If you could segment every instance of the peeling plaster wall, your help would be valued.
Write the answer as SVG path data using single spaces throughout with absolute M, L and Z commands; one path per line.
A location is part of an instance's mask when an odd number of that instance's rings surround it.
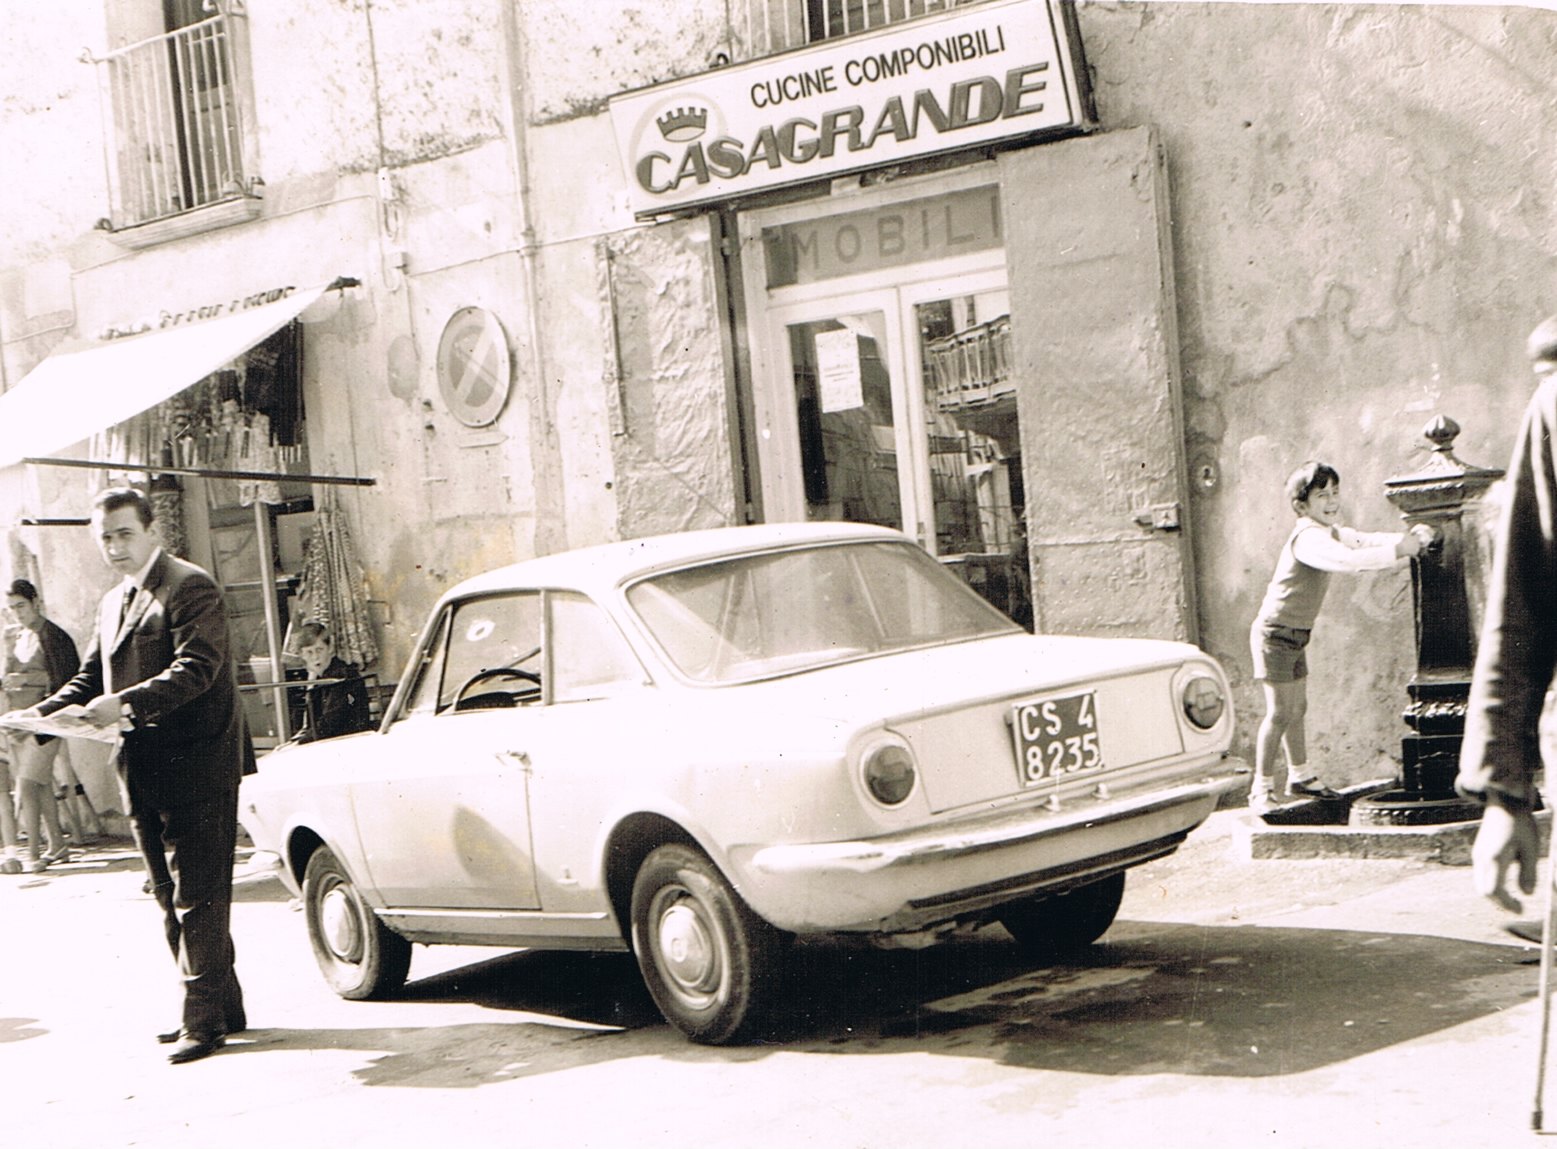
M 716 53 L 729 50 L 729 0 L 674 0 L 674 7 L 663 3 L 620 3 L 597 0 L 522 0 L 522 13 L 532 41 L 526 68 L 532 91 L 532 115 L 537 123 L 547 123 L 604 111 L 606 99 L 616 93 L 699 72 L 710 66 Z
M 84 45 L 104 46 L 103 12 L 97 5 L 8 5 L 0 29 L 0 47 L 6 62 L 0 70 L 0 124 L 5 125 L 4 179 L 0 179 L 0 259 L 6 266 L 58 254 L 73 238 L 109 212 L 104 178 L 96 69 L 78 58 Z M 37 186 L 16 173 L 50 171 L 49 195 L 39 196 Z M 60 120 L 70 122 L 79 133 L 70 147 L 61 147 Z M 64 60 L 50 60 L 53 49 L 68 42 L 74 48 Z M 0 317 L 0 334 L 13 332 Z
M 0 179 L 0 388 L 14 384 L 60 341 L 73 322 L 72 247 L 109 210 L 95 68 L 78 58 L 84 45 L 106 46 L 102 8 L 88 5 L 13 5 L 0 25 L 0 49 L 7 63 L 0 70 L 0 128 L 3 132 L 4 179 Z M 21 173 L 49 172 L 47 195 Z
M 1382 496 L 1384 479 L 1416 470 L 1428 452 L 1419 430 L 1435 412 L 1450 415 L 1465 427 L 1455 451 L 1472 464 L 1503 467 L 1531 380 L 1521 349 L 1529 328 L 1557 306 L 1557 84 L 1557 14 L 1529 8 L 1086 3 L 1078 14 L 1105 127 L 1154 123 L 1165 142 L 1172 185 L 1189 460 L 1192 486 L 1204 644 L 1232 671 L 1246 741 L 1261 710 L 1247 651 L 1247 630 L 1292 517 L 1281 492 L 1285 474 L 1308 457 L 1323 457 L 1341 471 L 1349 521 L 1362 529 L 1396 529 L 1399 517 Z M 1314 636 L 1308 729 L 1311 759 L 1338 782 L 1389 774 L 1406 728 L 1399 716 L 1414 663 L 1410 582 L 1403 572 L 1336 578 Z
M 252 11 L 249 19 L 250 69 L 254 84 L 260 170 L 269 197 L 292 182 L 353 171 L 373 171 L 380 165 L 377 120 L 373 99 L 376 69 L 371 35 L 362 0 L 325 0 L 302 7 L 268 6 L 265 12 Z
M 724 3 L 677 5 L 673 30 L 662 9 L 543 0 L 520 8 L 527 44 L 531 204 L 545 294 L 538 300 L 547 383 L 565 487 L 562 495 L 567 546 L 673 530 L 741 522 L 733 468 L 727 368 L 720 343 L 713 256 L 706 220 L 652 226 L 636 223 L 627 207 L 626 185 L 603 102 L 613 92 L 701 67 L 703 47 L 723 42 Z
M 629 234 L 610 246 L 606 268 L 620 365 L 619 395 L 612 444 L 617 475 L 618 522 L 623 537 L 740 524 L 733 478 L 723 364 L 707 221 L 702 219 Z

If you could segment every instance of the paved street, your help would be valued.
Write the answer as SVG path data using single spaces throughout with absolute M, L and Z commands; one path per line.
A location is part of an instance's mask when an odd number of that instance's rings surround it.
M 176 1020 L 176 998 L 153 907 L 127 847 L 98 849 L 78 863 L 0 883 L 7 956 L 0 997 L 1 1142 L 42 1146 L 376 1145 L 765 1146 L 1397 1146 L 1513 1146 L 1538 1143 L 1529 1131 L 1539 1019 L 1535 954 L 1501 932 L 1497 915 L 1470 894 L 1468 871 L 1415 861 L 1245 861 L 1235 846 L 1241 813 L 1219 812 L 1179 856 L 1134 873 L 1120 921 L 1083 964 L 1033 970 L 999 930 L 919 953 L 802 946 L 790 1015 L 768 1045 L 727 1050 L 691 1046 L 657 1019 L 630 958 L 418 947 L 407 992 L 391 1003 L 345 1003 L 327 992 L 313 964 L 300 917 L 273 880 L 241 876 L 233 925 L 253 1029 L 215 1058 L 169 1067 L 151 1036 Z

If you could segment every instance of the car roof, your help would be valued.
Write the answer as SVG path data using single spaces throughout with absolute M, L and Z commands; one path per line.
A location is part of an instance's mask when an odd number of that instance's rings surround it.
M 745 553 L 825 543 L 880 540 L 906 541 L 908 537 L 899 531 L 864 524 L 829 522 L 765 524 L 680 532 L 621 541 L 552 554 L 497 568 L 461 581 L 442 596 L 445 600 L 518 587 L 574 588 L 597 593 L 657 570 Z

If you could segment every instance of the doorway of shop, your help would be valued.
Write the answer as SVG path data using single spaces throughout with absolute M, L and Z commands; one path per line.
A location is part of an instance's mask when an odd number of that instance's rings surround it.
M 1162 148 L 1149 129 L 1135 129 L 1013 150 L 995 162 L 740 214 L 741 268 L 752 371 L 751 441 L 765 521 L 853 520 L 903 529 L 1018 621 L 1041 632 L 1188 639 L 1198 638 L 1165 168 Z
M 1000 194 L 993 165 L 983 164 L 930 178 L 848 190 L 827 198 L 742 214 L 740 221 L 745 299 L 754 379 L 752 413 L 763 513 L 767 521 L 846 520 L 887 526 L 909 534 L 1020 623 L 1032 627 L 1024 521 L 1024 485 L 1010 338 L 1010 300 L 1004 254 Z
M 774 490 L 764 499 L 771 518 L 865 522 L 903 530 L 962 574 L 980 592 L 1023 624 L 1031 626 L 1031 605 L 1026 592 L 1022 481 L 1014 386 L 1009 367 L 1009 301 L 1002 268 L 994 267 L 957 274 L 934 274 L 897 285 L 821 296 L 768 310 L 766 340 L 773 357 L 776 414 L 786 426 L 786 450 L 774 451 Z

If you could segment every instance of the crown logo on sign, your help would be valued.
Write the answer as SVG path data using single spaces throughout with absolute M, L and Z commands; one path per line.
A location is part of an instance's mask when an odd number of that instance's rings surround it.
M 668 140 L 678 142 L 688 141 L 699 137 L 706 130 L 708 114 L 707 109 L 694 107 L 672 109 L 655 120 L 661 135 Z

